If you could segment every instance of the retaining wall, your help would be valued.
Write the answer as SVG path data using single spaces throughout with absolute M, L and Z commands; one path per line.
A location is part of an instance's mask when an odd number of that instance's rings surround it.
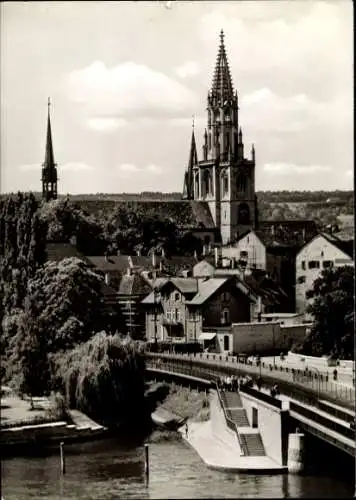
M 285 465 L 285 452 L 284 448 L 287 446 L 284 437 L 284 419 L 283 415 L 285 411 L 274 407 L 247 394 L 240 392 L 240 396 L 248 418 L 250 426 L 252 427 L 252 416 L 253 408 L 256 408 L 258 412 L 258 427 L 265 449 L 267 455 L 281 465 Z

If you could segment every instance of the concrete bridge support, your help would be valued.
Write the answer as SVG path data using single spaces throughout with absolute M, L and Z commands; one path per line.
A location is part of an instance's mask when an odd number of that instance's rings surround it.
M 304 471 L 305 463 L 305 452 L 304 454 L 305 446 L 305 435 L 302 433 L 290 433 L 288 440 L 288 460 L 287 464 L 288 468 L 288 472 L 294 474 L 299 474 Z

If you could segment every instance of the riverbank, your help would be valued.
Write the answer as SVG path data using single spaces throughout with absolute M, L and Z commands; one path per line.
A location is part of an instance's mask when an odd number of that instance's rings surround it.
M 159 383 L 157 384 L 151 384 L 150 394 L 153 395 L 156 389 L 157 395 L 156 403 L 152 408 L 152 415 L 153 425 L 152 432 L 148 438 L 148 442 L 157 442 L 181 439 L 181 435 L 178 431 L 179 426 L 188 419 L 192 421 L 199 422 L 208 421 L 210 413 L 208 394 L 203 391 L 199 391 L 173 384 L 165 384 Z M 163 425 L 165 420 L 167 421 L 167 426 Z M 161 425 L 156 423 L 162 421 Z
M 107 428 L 95 422 L 78 410 L 70 410 L 64 411 L 56 405 L 56 398 L 21 398 L 7 388 L 2 388 L 1 407 L 1 419 L 0 450 L 2 454 L 11 455 L 25 453 L 29 450 L 34 452 L 41 448 L 58 447 L 60 442 L 65 443 L 103 438 L 108 432 Z

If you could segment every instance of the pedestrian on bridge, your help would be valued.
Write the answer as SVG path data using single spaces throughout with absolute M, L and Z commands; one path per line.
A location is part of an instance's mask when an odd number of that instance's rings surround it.
M 257 383 L 256 383 L 258 390 L 261 390 L 262 386 L 262 379 L 260 375 L 257 379 Z

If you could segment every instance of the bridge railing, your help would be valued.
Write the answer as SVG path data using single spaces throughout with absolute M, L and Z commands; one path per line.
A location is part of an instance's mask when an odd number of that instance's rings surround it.
M 346 423 L 344 425 L 334 420 L 321 415 L 317 412 L 298 404 L 294 402 L 290 402 L 289 407 L 290 411 L 293 411 L 299 414 L 308 418 L 314 422 L 319 424 L 345 437 L 354 441 L 355 439 L 355 430 L 351 429 Z
M 245 386 L 241 386 L 239 390 L 243 393 L 250 395 L 275 407 L 279 409 L 282 409 L 282 400 L 274 397 L 261 391 L 257 390 L 252 387 Z
M 327 377 L 313 372 L 298 370 L 282 367 L 276 367 L 271 364 L 267 366 L 263 363 L 259 365 L 243 362 L 236 357 L 214 354 L 198 353 L 194 355 L 180 354 L 152 353 L 147 351 L 147 359 L 159 359 L 166 364 L 173 363 L 176 367 L 184 364 L 185 373 L 194 373 L 198 376 L 204 373 L 213 375 L 215 378 L 223 374 L 231 375 L 232 374 L 242 375 L 249 374 L 255 376 L 260 376 L 263 378 L 265 385 L 271 385 L 278 384 L 281 392 L 290 395 L 301 401 L 314 404 L 318 399 L 323 398 L 353 409 L 355 405 L 355 392 L 354 388 L 340 386 L 329 381 Z

